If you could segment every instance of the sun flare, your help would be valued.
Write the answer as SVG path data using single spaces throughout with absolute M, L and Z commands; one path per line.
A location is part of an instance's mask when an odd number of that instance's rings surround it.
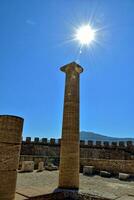
M 89 25 L 84 25 L 82 26 L 76 30 L 76 32 L 75 39 L 79 41 L 80 43 L 80 44 L 84 45 L 88 45 L 92 43 L 91 42 L 95 40 L 95 30 Z

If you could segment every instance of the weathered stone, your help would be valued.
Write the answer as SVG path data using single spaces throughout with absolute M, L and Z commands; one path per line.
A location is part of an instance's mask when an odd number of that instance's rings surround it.
M 83 158 L 88 160 L 89 158 L 92 159 L 97 159 L 116 160 L 114 161 L 118 160 L 120 163 L 120 160 L 124 160 L 125 163 L 125 160 L 134 160 L 133 151 L 134 153 L 134 144 L 131 148 L 130 147 L 128 152 L 128 146 L 122 146 L 124 145 L 124 141 L 122 144 L 122 142 L 114 148 L 111 145 L 107 146 L 102 145 L 98 148 L 96 145 L 90 146 L 90 143 L 87 145 L 88 144 L 82 145 L 80 145 L 80 158 Z M 30 144 L 26 143 L 26 141 L 24 141 L 22 142 L 21 155 L 33 155 L 33 158 L 35 155 L 42 156 L 52 156 L 51 152 L 55 152 L 55 156 L 59 157 L 60 147 L 60 140 L 58 140 L 58 144 L 56 141 L 56 145 L 49 145 L 49 143 L 41 141 L 41 139 L 40 138 L 40 142 L 36 143 L 31 142 Z M 120 167 L 121 169 L 117 172 L 122 172 L 122 167 L 121 165 Z M 92 144 L 93 141 L 89 141 Z M 129 173 L 129 171 L 128 171 L 125 173 Z M 47 137 L 46 140 L 47 142 Z M 84 164 L 87 165 L 89 164 Z M 107 168 L 106 170 L 108 171 Z M 123 171 L 125 172 L 124 170 Z
M 111 143 L 112 147 L 117 147 L 117 142 L 113 142 Z
M 109 178 L 110 176 L 111 178 L 111 173 L 110 173 L 106 171 L 100 171 L 100 176 Z
M 93 141 L 88 140 L 88 146 L 92 147 L 93 145 Z
M 108 141 L 104 141 L 103 145 L 104 143 L 104 147 L 109 147 L 109 142 Z
M 94 166 L 84 166 L 83 169 L 83 174 L 86 175 L 93 175 L 95 170 Z
M 59 169 L 58 168 L 58 167 L 52 164 L 48 164 L 50 165 L 45 166 L 45 169 L 51 171 Z
M 40 172 L 44 170 L 44 162 L 39 162 L 38 165 L 38 171 Z
M 17 172 L 18 171 L 4 171 L 0 172 L 0 199 L 3 200 L 14 200 L 16 186 Z
M 26 143 L 31 143 L 31 137 L 26 137 Z
M 33 172 L 34 170 L 34 161 L 23 161 L 22 164 L 21 172 Z
M 80 140 L 80 145 L 85 145 L 85 141 L 84 140 Z
M 37 137 L 35 137 L 34 140 L 35 143 L 38 143 L 39 142 L 39 138 Z
M 16 181 L 18 165 L 20 150 L 22 134 L 23 123 L 23 119 L 19 117 L 15 116 L 5 115 L 0 115 L 0 199 L 5 200 L 13 200 L 15 195 Z
M 1 142 L 4 143 L 8 143 L 12 144 L 10 143 L 16 144 L 18 143 L 19 144 L 21 143 L 21 139 L 23 126 L 23 119 L 19 117 L 15 116 L 7 115 L 0 115 L 0 144 Z
M 14 170 L 16 170 L 18 165 L 19 159 L 20 145 L 16 144 L 18 145 L 11 144 L 13 143 L 10 144 L 0 143 L 0 171 L 11 170 L 9 171 Z
M 119 179 L 122 180 L 128 180 L 130 176 L 130 174 L 123 173 L 119 173 Z
M 86 158 L 81 158 L 80 160 L 80 164 L 83 166 L 94 166 L 97 171 L 101 171 L 105 170 L 112 173 L 112 174 L 116 174 L 120 172 L 124 173 L 133 174 L 134 174 L 134 160 L 118 160 L 102 159 L 96 159 L 88 158 L 90 159 Z
M 55 139 L 53 138 L 50 139 L 50 144 L 53 145 L 55 144 Z
M 96 141 L 96 145 L 97 147 L 101 147 L 101 143 L 103 142 L 100 141 Z
M 132 141 L 127 141 L 127 147 L 132 147 L 133 143 Z
M 61 142 L 61 139 L 58 139 L 58 143 L 60 146 Z
M 45 144 L 47 144 L 47 138 L 42 138 L 42 142 Z
M 62 67 L 61 70 L 62 71 L 66 73 L 65 93 L 64 100 L 64 109 L 63 118 L 62 133 L 62 137 L 60 153 L 60 162 L 59 181 L 59 188 L 64 188 L 69 189 L 67 188 L 78 189 L 79 187 L 79 75 L 83 70 L 83 68 L 79 65 L 74 62 L 69 64 Z
M 125 147 L 125 142 L 123 141 L 119 141 L 119 147 Z

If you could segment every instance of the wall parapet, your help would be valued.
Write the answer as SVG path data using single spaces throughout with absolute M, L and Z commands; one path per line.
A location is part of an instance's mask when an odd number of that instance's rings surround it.
M 32 137 L 26 137 L 26 139 L 24 140 L 22 140 L 23 145 L 24 143 L 28 144 L 32 143 L 30 144 L 36 143 L 34 144 L 39 144 L 54 145 L 60 145 L 61 141 L 60 137 L 59 139 L 51 138 L 50 139 L 46 138 L 42 138 L 40 139 L 39 137 L 35 137 L 33 141 L 31 138 Z
M 89 141 L 80 140 L 80 146 L 82 147 L 86 146 L 84 147 L 93 147 L 97 148 L 97 147 L 101 148 L 108 147 L 114 147 L 112 148 L 118 147 L 122 147 L 120 148 L 125 147 L 123 148 L 130 147 L 134 147 L 134 145 L 133 141 L 117 141 L 119 142 L 111 141 L 112 142 L 106 141 L 97 141 L 87 140 Z
M 117 148 L 115 147 L 125 148 L 127 147 L 131 148 L 133 147 L 134 149 L 134 145 L 133 141 L 117 141 L 119 142 L 114 141 L 108 142 L 110 141 L 94 141 L 90 140 L 86 141 L 84 140 L 80 140 L 80 146 L 83 147 L 92 147 L 99 148 L 110 147 Z M 21 143 L 25 143 L 29 144 L 32 143 L 38 144 L 55 145 L 60 145 L 61 141 L 60 137 L 59 139 L 51 138 L 50 139 L 46 138 L 42 138 L 40 139 L 39 137 L 35 137 L 33 141 L 31 138 L 32 137 L 26 137 L 26 139 L 21 141 L 23 142 Z

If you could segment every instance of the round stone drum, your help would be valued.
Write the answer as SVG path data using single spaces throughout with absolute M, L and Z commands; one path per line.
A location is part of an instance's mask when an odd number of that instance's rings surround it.
M 23 124 L 24 119 L 17 116 L 5 115 L 0 115 L 0 199 L 5 200 L 13 200 L 15 197 L 16 182 L 17 176 L 17 171 L 19 160 L 20 151 L 22 134 Z

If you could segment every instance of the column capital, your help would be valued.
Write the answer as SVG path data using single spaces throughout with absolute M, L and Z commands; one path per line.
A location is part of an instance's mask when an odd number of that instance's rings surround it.
M 78 64 L 75 62 L 71 62 L 73 63 L 70 63 L 61 67 L 60 70 L 66 73 L 78 72 L 77 73 L 79 74 L 83 72 L 83 68 Z

